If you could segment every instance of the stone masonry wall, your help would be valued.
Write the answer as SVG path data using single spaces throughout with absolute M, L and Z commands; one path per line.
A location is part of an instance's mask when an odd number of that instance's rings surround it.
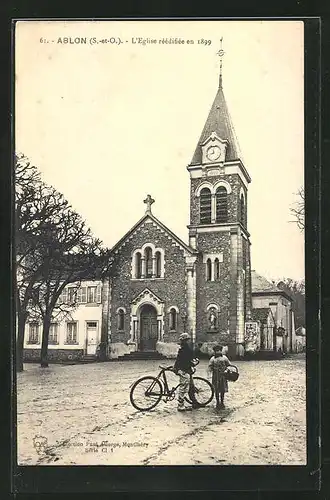
M 195 179 L 191 179 L 190 192 L 191 199 L 190 210 L 190 225 L 198 225 L 200 221 L 199 216 L 199 197 L 195 197 L 195 192 L 199 185 L 206 181 L 214 185 L 220 180 L 224 180 L 230 184 L 232 191 L 228 196 L 228 222 L 230 223 L 238 221 L 239 197 L 239 193 L 242 185 L 246 193 L 245 188 L 238 174 L 233 174 L 231 175 L 226 175 Z
M 111 342 L 127 342 L 130 335 L 130 319 L 131 301 L 147 287 L 165 303 L 164 342 L 177 342 L 179 334 L 184 330 L 181 315 L 185 308 L 186 294 L 185 264 L 184 251 L 179 247 L 163 232 L 152 223 L 145 223 L 133 236 L 119 252 L 116 261 L 111 290 Z M 157 247 L 163 248 L 165 253 L 165 261 L 164 278 L 132 280 L 132 254 L 134 250 L 141 247 L 148 242 L 153 244 Z M 177 332 L 169 332 L 169 316 L 167 311 L 170 306 L 176 306 L 179 310 Z M 116 312 L 119 307 L 124 307 L 126 311 L 124 322 L 124 332 L 118 332 Z
M 223 253 L 223 262 L 220 263 L 220 279 L 216 281 L 206 281 L 205 265 L 201 255 L 197 264 L 197 274 L 196 278 L 197 284 L 197 315 L 196 342 L 214 342 L 227 343 L 228 339 L 230 296 L 230 233 L 229 232 L 219 232 L 198 234 L 198 248 L 201 252 L 212 253 Z M 210 331 L 208 323 L 207 306 L 212 303 L 217 304 L 219 308 L 218 325 L 218 329 L 214 332 Z

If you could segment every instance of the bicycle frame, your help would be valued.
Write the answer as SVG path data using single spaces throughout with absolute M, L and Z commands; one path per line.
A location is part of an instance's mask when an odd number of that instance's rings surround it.
M 180 385 L 180 383 L 179 383 L 174 387 L 171 389 L 169 389 L 168 383 L 166 375 L 166 371 L 172 371 L 171 367 L 167 368 L 162 368 L 159 373 L 155 378 L 160 381 L 163 385 L 164 390 L 162 394 L 162 397 L 167 398 L 173 396 Z M 154 385 L 154 383 L 153 382 L 147 391 L 148 394 L 152 395 L 152 389 Z M 191 375 L 191 379 L 190 383 L 193 384 L 192 377 Z M 193 370 L 193 373 L 195 373 L 195 370 Z
M 159 373 L 155 378 L 161 382 L 163 386 L 164 390 L 162 394 L 162 397 L 169 397 L 173 395 L 178 388 L 180 384 L 179 382 L 177 385 L 171 389 L 169 389 L 169 387 L 166 375 L 166 371 L 170 371 L 172 369 L 170 368 L 162 368 Z M 148 392 L 151 391 L 154 384 L 151 384 L 150 388 L 149 388 Z

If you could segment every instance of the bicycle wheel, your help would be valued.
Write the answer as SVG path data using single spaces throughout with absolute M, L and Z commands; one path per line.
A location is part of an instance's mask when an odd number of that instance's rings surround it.
M 192 390 L 194 391 L 194 398 L 192 398 L 191 390 L 189 390 L 189 396 L 186 398 L 188 402 L 192 404 L 194 399 L 201 407 L 205 406 L 211 402 L 213 398 L 214 394 L 214 389 L 211 383 L 207 380 L 201 377 L 193 377 L 193 386 Z
M 163 392 L 162 386 L 160 382 L 157 378 L 150 376 L 146 376 L 136 381 L 132 387 L 130 393 L 130 401 L 134 408 L 140 411 L 147 411 L 152 409 L 158 404 L 161 399 Z

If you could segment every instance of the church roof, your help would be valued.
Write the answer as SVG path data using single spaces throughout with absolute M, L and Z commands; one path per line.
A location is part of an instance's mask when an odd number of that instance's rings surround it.
M 263 276 L 259 274 L 254 270 L 251 270 L 251 274 L 252 294 L 258 295 L 262 295 L 273 294 L 281 295 L 287 298 L 291 301 L 294 300 L 286 292 L 273 283 L 269 281 Z
M 263 276 L 259 274 L 254 270 L 252 270 L 251 273 L 252 289 L 252 293 L 257 292 L 281 292 L 281 291 L 276 285 L 269 281 Z
M 156 224 L 160 230 L 167 234 L 174 242 L 189 253 L 194 254 L 199 253 L 184 242 L 174 233 L 168 228 L 160 221 L 149 211 L 117 242 L 111 250 L 111 253 L 118 253 L 119 249 L 132 237 L 133 233 L 149 219 Z
M 202 161 L 202 150 L 201 146 L 214 131 L 221 139 L 229 141 L 228 142 L 226 157 L 226 161 L 236 160 L 241 158 L 241 154 L 238 142 L 233 125 L 225 99 L 222 87 L 222 84 L 220 84 L 216 95 L 204 127 L 191 162 L 191 164 L 200 164 Z

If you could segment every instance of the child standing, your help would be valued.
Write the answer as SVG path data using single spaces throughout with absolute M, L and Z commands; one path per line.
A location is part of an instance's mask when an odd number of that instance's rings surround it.
M 212 383 L 215 391 L 216 401 L 216 409 L 224 408 L 224 395 L 228 390 L 228 383 L 224 375 L 224 373 L 231 364 L 228 358 L 222 353 L 223 347 L 219 345 L 213 347 L 214 354 L 211 358 L 209 362 L 208 370 L 212 377 Z

